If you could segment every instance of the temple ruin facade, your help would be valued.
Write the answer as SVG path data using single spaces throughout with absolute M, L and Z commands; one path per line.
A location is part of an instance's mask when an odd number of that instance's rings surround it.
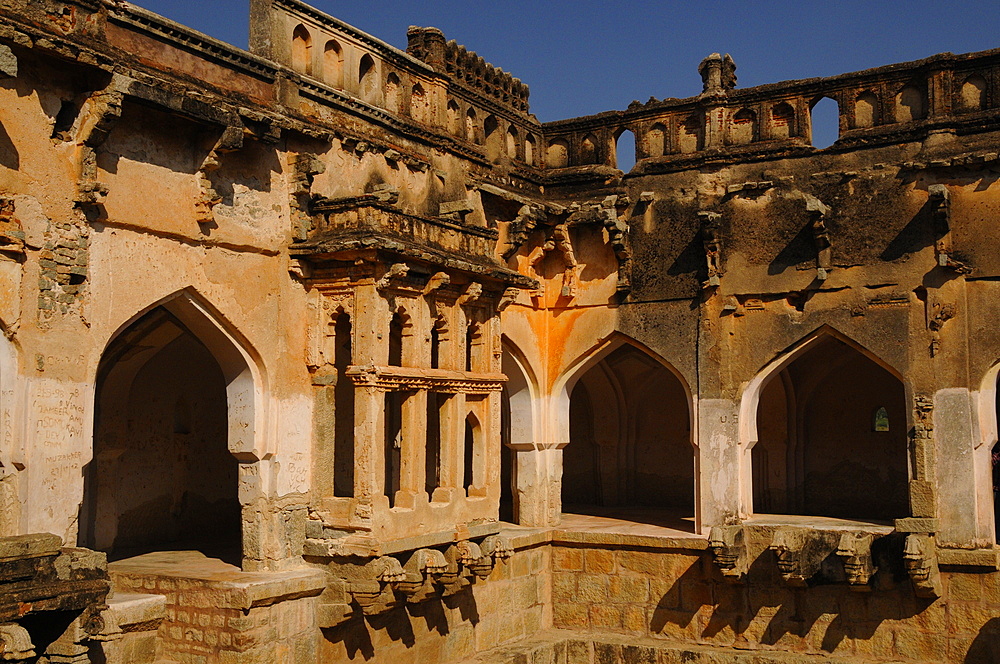
M 949 54 L 837 76 L 739 88 L 733 58 L 713 53 L 690 71 L 704 83 L 699 96 L 634 102 L 627 109 L 542 124 L 529 112 L 527 85 L 434 28 L 410 27 L 405 52 L 297 0 L 250 0 L 250 50 L 235 48 L 121 0 L 6 0 L 0 11 L 0 661 L 27 664 L 613 663 L 1000 662 L 1000 549 L 998 545 L 1000 311 L 1000 50 Z M 813 146 L 813 110 L 819 102 L 837 107 L 836 143 Z M 621 171 L 616 153 L 626 131 L 635 136 L 635 166 Z

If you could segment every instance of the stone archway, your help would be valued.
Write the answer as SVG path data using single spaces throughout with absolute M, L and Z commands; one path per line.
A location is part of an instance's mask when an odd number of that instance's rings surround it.
M 563 450 L 562 498 L 565 513 L 593 507 L 614 508 L 638 507 L 668 510 L 686 518 L 695 515 L 695 462 L 692 442 L 689 396 L 682 381 L 659 361 L 631 344 L 619 345 L 592 364 L 579 377 L 570 391 L 569 408 L 569 442 Z
M 255 446 L 258 427 L 255 416 L 258 397 L 255 375 L 245 353 L 191 294 L 183 291 L 135 317 L 114 335 L 102 355 L 96 382 L 94 457 L 86 472 L 85 498 L 81 511 L 80 541 L 84 545 L 107 552 L 114 559 L 156 550 L 192 549 L 239 565 L 243 557 L 241 499 L 253 499 L 240 485 L 243 465 L 252 466 L 259 456 Z
M 753 513 L 806 515 L 869 520 L 888 520 L 909 515 L 906 399 L 905 388 L 900 378 L 849 342 L 831 334 L 821 334 L 799 348 L 760 385 L 755 412 L 756 437 L 751 448 Z

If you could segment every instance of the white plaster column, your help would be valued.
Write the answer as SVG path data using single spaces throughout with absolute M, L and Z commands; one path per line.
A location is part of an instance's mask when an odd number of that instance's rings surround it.
M 977 498 L 976 446 L 981 440 L 974 424 L 974 407 L 973 396 L 967 388 L 950 388 L 937 391 L 934 396 L 933 423 L 933 440 L 936 446 L 936 485 L 938 489 L 938 515 L 913 513 L 913 516 L 939 517 L 939 542 L 968 546 L 974 544 L 974 540 L 990 541 L 992 525 L 992 505 L 980 507 Z M 991 476 L 984 481 L 991 484 Z M 984 458 L 989 462 L 988 451 Z
M 751 466 L 750 451 L 743 449 L 739 442 L 738 405 L 729 399 L 702 399 L 698 401 L 697 415 L 699 419 L 697 428 L 698 434 L 699 475 L 698 479 L 701 522 L 701 529 L 706 532 L 711 526 L 735 522 L 752 512 L 752 498 L 749 494 Z

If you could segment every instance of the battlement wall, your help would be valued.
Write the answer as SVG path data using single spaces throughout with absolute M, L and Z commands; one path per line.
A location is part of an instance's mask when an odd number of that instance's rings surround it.
M 712 54 L 699 67 L 705 89 L 697 97 L 633 102 L 627 110 L 546 123 L 546 169 L 557 169 L 597 164 L 616 167 L 615 143 L 624 131 L 632 131 L 635 135 L 638 173 L 680 170 L 708 162 L 750 161 L 813 154 L 813 108 L 826 97 L 835 101 L 838 107 L 838 141 L 829 149 L 836 151 L 917 141 L 938 130 L 963 134 L 994 130 L 1000 120 L 1000 49 L 960 55 L 945 53 L 914 62 L 897 64 L 831 77 L 796 80 L 735 90 L 735 65 L 730 57 Z

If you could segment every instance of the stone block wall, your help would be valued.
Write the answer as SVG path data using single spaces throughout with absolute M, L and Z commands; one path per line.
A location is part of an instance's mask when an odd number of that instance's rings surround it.
M 959 662 L 988 662 L 1000 649 L 1000 616 L 1000 597 L 1000 573 L 944 572 L 944 594 L 936 600 L 916 598 L 906 577 L 891 580 L 869 592 L 856 592 L 843 585 L 820 585 L 809 588 L 786 588 L 764 552 L 753 565 L 744 585 L 726 583 L 713 564 L 710 553 L 697 550 L 657 550 L 653 548 L 608 548 L 597 545 L 554 545 L 552 552 L 553 625 L 557 628 L 582 631 L 592 635 L 616 634 L 686 643 L 805 654 L 860 657 L 867 661 Z
M 519 548 L 509 560 L 498 562 L 491 575 L 456 594 L 397 607 L 378 615 L 363 617 L 358 615 L 337 626 L 323 630 L 318 662 L 376 661 L 396 664 L 421 664 L 433 662 L 462 662 L 492 648 L 526 639 L 551 626 L 550 565 L 549 546 Z

